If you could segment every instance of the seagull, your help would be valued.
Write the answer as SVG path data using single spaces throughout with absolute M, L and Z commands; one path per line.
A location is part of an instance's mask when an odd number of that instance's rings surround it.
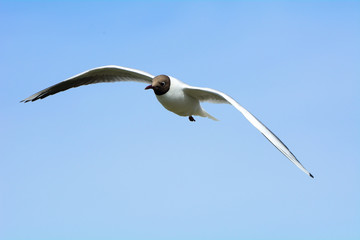
M 256 128 L 282 153 L 293 163 L 310 177 L 314 178 L 312 174 L 308 172 L 281 140 L 254 116 L 232 98 L 224 93 L 210 88 L 197 87 L 191 86 L 171 76 L 163 75 L 155 76 L 143 71 L 114 65 L 109 65 L 88 70 L 38 92 L 20 102 L 32 102 L 66 90 L 84 85 L 107 82 L 117 82 L 130 81 L 141 82 L 149 84 L 144 90 L 152 89 L 159 102 L 168 110 L 178 115 L 188 117 L 190 121 L 195 122 L 194 116 L 206 117 L 216 121 L 218 120 L 208 113 L 201 107 L 200 102 L 204 102 L 223 103 L 230 104 L 243 114 L 246 119 Z

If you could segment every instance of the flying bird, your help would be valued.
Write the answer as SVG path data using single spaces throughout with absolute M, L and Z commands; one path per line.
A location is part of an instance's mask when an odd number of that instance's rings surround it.
M 84 85 L 107 82 L 113 82 L 132 81 L 141 82 L 149 84 L 145 89 L 152 89 L 159 102 L 168 110 L 178 115 L 188 117 L 190 121 L 195 121 L 194 116 L 207 117 L 214 120 L 218 120 L 208 113 L 201 107 L 200 102 L 226 103 L 232 105 L 243 114 L 246 119 L 256 128 L 281 152 L 292 162 L 299 168 L 313 179 L 313 175 L 307 171 L 282 141 L 254 116 L 232 98 L 224 93 L 210 88 L 206 88 L 190 86 L 171 76 L 163 75 L 155 76 L 140 70 L 133 69 L 119 66 L 110 65 L 96 68 L 86 71 L 36 93 L 20 102 L 25 102 L 35 101 L 66 90 Z

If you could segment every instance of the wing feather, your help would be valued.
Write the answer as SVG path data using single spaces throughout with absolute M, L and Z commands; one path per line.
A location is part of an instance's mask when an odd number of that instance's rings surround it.
M 111 65 L 96 68 L 89 70 L 74 76 L 61 82 L 36 93 L 20 102 L 24 102 L 35 101 L 66 90 L 77 87 L 85 85 L 100 83 L 110 82 L 127 81 L 134 81 L 147 83 L 151 85 L 152 79 L 154 76 L 148 73 L 139 70 L 117 66 Z
M 223 103 L 227 103 L 232 105 L 241 112 L 250 123 L 254 126 L 281 152 L 292 162 L 299 168 L 308 175 L 313 178 L 312 174 L 308 172 L 292 153 L 284 143 L 271 131 L 253 115 L 238 103 L 234 99 L 227 95 L 219 91 L 213 89 L 207 88 L 201 88 L 197 87 L 187 86 L 184 90 L 184 92 L 197 99 L 201 101 L 205 101 Z

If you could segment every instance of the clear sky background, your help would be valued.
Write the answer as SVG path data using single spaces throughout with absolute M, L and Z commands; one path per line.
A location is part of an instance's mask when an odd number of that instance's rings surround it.
M 360 60 L 360 1 L 248 2 L 235 1 L 223 2 L 176 2 L 55 1 L 0 1 L 0 62 L 1 68 L 0 91 L 0 240 L 79 239 L 333 239 L 360 239 L 360 126 L 359 102 Z M 232 96 L 277 134 L 315 178 L 308 177 L 277 150 L 235 109 L 229 105 L 204 104 L 204 109 L 222 121 L 217 122 L 197 116 L 195 123 L 165 110 L 150 91 L 144 91 L 145 84 L 137 83 L 100 84 L 78 88 L 32 103 L 21 105 L 19 101 L 42 89 L 88 69 L 111 64 L 140 69 L 155 75 L 169 74 L 191 85 L 215 88 Z

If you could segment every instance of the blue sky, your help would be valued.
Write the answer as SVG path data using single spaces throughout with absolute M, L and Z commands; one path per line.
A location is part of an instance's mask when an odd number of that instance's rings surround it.
M 0 82 L 0 240 L 44 239 L 360 239 L 359 93 L 360 67 L 360 1 L 252 2 L 241 1 L 181 2 L 51 1 L 0 1 L 0 60 L 2 76 Z M 155 75 L 169 74 L 191 85 L 215 88 L 229 94 L 277 134 L 316 179 L 311 179 L 283 156 L 236 110 L 228 105 L 204 104 L 205 110 L 222 121 L 217 122 L 198 117 L 195 123 L 165 110 L 150 91 L 144 91 L 145 85 L 140 83 L 100 84 L 78 88 L 32 103 L 21 105 L 19 101 L 42 89 L 88 69 L 111 64 L 140 69 Z

